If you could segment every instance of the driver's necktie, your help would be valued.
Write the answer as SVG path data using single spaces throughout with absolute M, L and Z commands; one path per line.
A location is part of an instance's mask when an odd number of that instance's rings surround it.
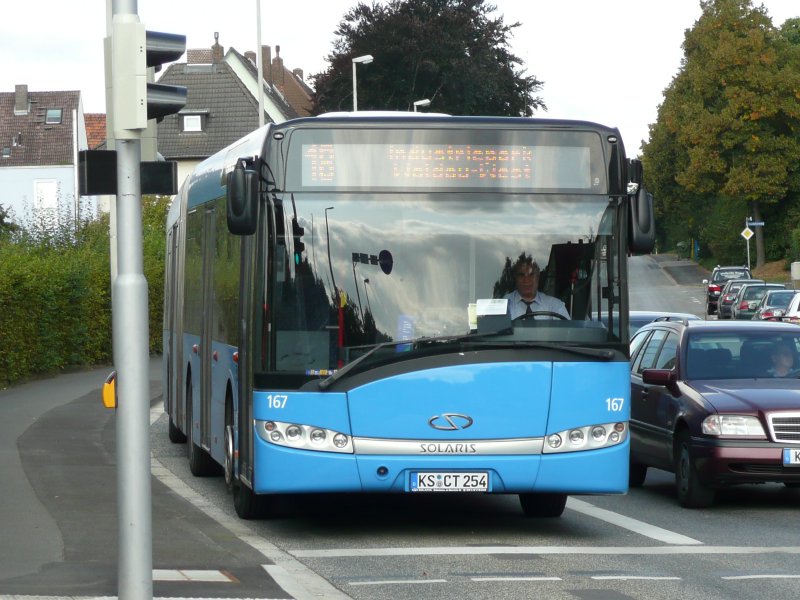
M 533 301 L 529 301 L 521 300 L 525 305 L 526 303 L 526 310 L 524 314 L 526 315 L 533 314 L 533 312 L 531 308 L 531 303 L 532 305 Z

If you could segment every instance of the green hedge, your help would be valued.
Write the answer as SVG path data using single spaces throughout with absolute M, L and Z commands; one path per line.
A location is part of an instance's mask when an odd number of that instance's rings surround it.
M 35 235 L 24 231 L 0 238 L 0 349 L 0 385 L 4 386 L 40 374 L 53 374 L 67 368 L 112 363 L 112 348 L 108 216 L 80 225 L 79 231 L 61 231 L 54 235 Z M 169 199 L 145 197 L 143 204 L 143 231 L 144 271 L 148 282 L 150 325 L 150 352 L 160 351 L 162 330 L 165 222 Z

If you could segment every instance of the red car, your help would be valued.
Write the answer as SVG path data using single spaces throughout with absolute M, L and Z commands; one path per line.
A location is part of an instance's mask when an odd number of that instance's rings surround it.
M 639 330 L 631 341 L 631 445 L 630 486 L 643 485 L 649 466 L 674 472 L 678 500 L 683 507 L 702 507 L 712 505 L 718 489 L 732 484 L 778 482 L 790 487 L 800 487 L 800 329 L 795 325 L 771 322 L 667 321 L 650 323 Z

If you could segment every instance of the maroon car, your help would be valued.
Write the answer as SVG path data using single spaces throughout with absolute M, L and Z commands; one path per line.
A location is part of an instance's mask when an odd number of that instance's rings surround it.
M 769 322 L 668 321 L 649 324 L 638 331 L 631 341 L 631 452 L 630 485 L 643 485 L 649 466 L 674 472 L 679 503 L 685 507 L 704 507 L 712 504 L 717 489 L 731 484 L 779 482 L 791 487 L 800 486 L 800 326 Z

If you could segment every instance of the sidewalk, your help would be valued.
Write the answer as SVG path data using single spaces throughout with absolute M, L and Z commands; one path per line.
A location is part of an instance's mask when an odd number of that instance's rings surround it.
M 710 275 L 709 271 L 695 262 L 689 259 L 681 259 L 677 255 L 665 253 L 663 254 L 654 254 L 650 255 L 667 274 L 679 285 L 702 285 L 703 279 L 708 279 Z

